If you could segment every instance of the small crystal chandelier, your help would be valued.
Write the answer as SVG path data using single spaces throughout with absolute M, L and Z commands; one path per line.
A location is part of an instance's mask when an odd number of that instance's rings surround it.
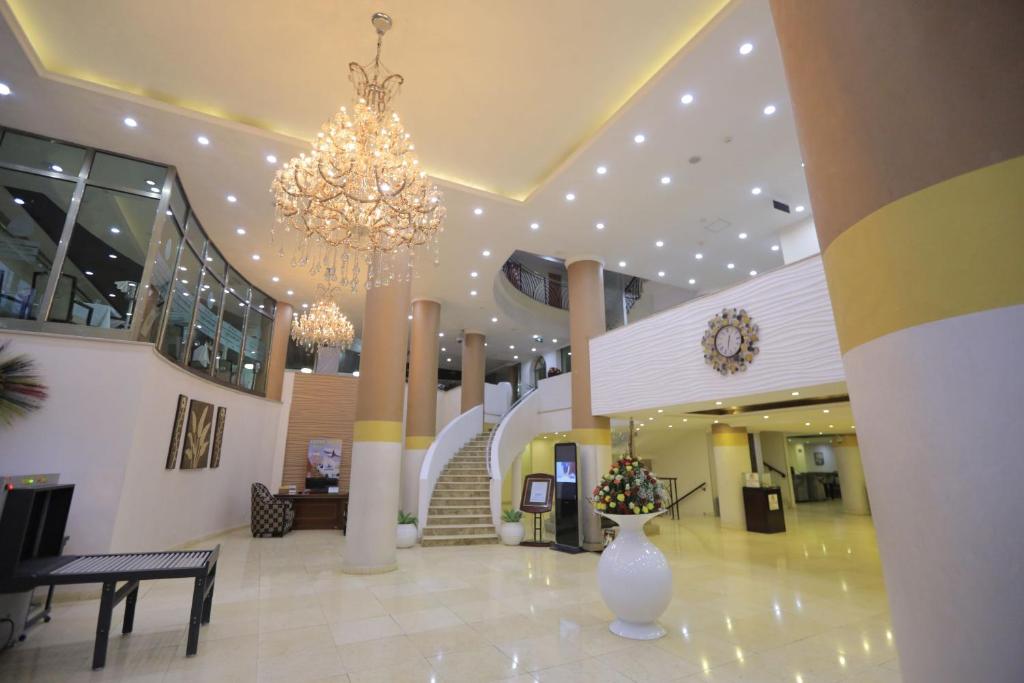
M 354 328 L 333 298 L 334 290 L 320 286 L 318 290 L 318 299 L 311 307 L 302 313 L 294 315 L 291 326 L 291 338 L 311 351 L 319 347 L 348 348 L 354 338 Z
M 393 23 L 388 15 L 376 12 L 371 19 L 378 35 L 376 57 L 369 65 L 349 64 L 350 79 L 358 97 L 351 109 L 342 108 L 324 124 L 312 143 L 311 151 L 293 158 L 277 171 L 271 189 L 274 195 L 278 222 L 296 244 L 291 266 L 308 266 L 313 275 L 322 273 L 326 281 L 357 289 L 363 265 L 367 288 L 409 278 L 416 248 L 425 247 L 437 262 L 437 237 L 442 230 L 445 213 L 441 193 L 422 170 L 413 145 L 398 116 L 388 107 L 403 81 L 402 75 L 390 73 L 380 62 L 383 36 Z

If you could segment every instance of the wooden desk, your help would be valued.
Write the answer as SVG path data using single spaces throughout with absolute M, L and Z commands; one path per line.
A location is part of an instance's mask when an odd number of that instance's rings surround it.
M 339 529 L 345 532 L 347 523 L 348 494 L 302 493 L 295 494 L 278 494 L 274 497 L 280 500 L 291 500 L 295 515 L 293 530 L 330 529 Z

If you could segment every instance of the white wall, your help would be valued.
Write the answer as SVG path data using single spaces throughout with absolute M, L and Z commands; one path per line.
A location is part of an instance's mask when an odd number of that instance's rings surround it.
M 642 296 L 627 313 L 627 324 L 635 322 L 678 305 L 692 299 L 697 295 L 696 291 L 675 286 L 652 280 L 646 280 L 643 285 Z
M 795 455 L 792 462 L 793 466 L 799 473 L 810 472 L 837 472 L 837 465 L 835 455 L 832 446 L 826 443 L 806 443 L 794 442 L 791 446 L 791 454 Z M 824 457 L 824 465 L 815 465 L 813 456 L 813 452 L 821 452 Z
M 649 430 L 643 428 L 635 437 L 634 443 L 636 456 L 652 460 L 652 470 L 655 476 L 677 477 L 677 494 L 681 496 L 703 482 L 708 483 L 705 491 L 697 491 L 679 505 L 680 514 L 684 516 L 714 516 L 707 434 L 704 429 L 674 430 L 665 429 Z
M 220 386 L 200 378 L 162 358 L 150 344 L 23 333 L 5 332 L 13 340 L 12 352 L 29 354 L 35 361 L 50 393 L 41 410 L 3 429 L 0 441 L 0 472 L 11 474 L 59 472 L 63 483 L 76 484 L 69 522 L 69 553 L 164 549 L 248 523 L 250 486 L 253 481 L 271 482 L 281 404 Z M 216 469 L 165 470 L 165 463 L 178 393 L 228 409 L 220 467 Z
M 785 265 L 790 264 L 816 254 L 820 253 L 820 249 L 813 219 L 809 218 L 779 232 L 779 240 Z
M 538 424 L 538 433 L 567 431 L 572 428 L 571 419 L 572 396 L 571 381 L 571 373 L 565 373 L 542 380 L 539 384 L 538 389 L 540 397 L 537 409 L 539 419 Z
M 844 376 L 832 311 L 820 257 L 814 257 L 742 282 L 731 288 L 693 300 L 648 318 L 590 339 L 593 413 L 597 414 L 625 414 L 665 406 L 676 406 L 842 382 Z M 704 362 L 702 339 L 708 320 L 725 307 L 744 307 L 759 326 L 761 351 L 747 371 L 723 377 Z

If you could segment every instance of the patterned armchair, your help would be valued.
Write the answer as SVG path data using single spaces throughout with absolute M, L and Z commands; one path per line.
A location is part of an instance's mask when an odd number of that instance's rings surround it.
M 251 490 L 251 529 L 253 537 L 270 535 L 275 536 L 282 536 L 292 529 L 294 519 L 294 514 L 291 501 L 280 501 L 274 498 L 267 487 L 261 483 L 253 483 Z

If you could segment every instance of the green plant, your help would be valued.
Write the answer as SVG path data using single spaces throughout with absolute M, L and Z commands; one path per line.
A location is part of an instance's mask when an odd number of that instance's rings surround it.
M 3 356 L 10 342 L 2 342 L 0 346 L 0 394 L 0 423 L 9 425 L 17 418 L 39 409 L 47 396 L 47 388 L 36 375 L 34 362 L 27 355 Z
M 398 511 L 398 524 L 407 524 L 418 525 L 418 521 L 416 516 L 410 513 L 407 513 L 403 511 Z
M 511 508 L 504 511 L 502 515 L 502 521 L 510 523 L 515 523 L 520 522 L 523 513 L 520 510 Z

